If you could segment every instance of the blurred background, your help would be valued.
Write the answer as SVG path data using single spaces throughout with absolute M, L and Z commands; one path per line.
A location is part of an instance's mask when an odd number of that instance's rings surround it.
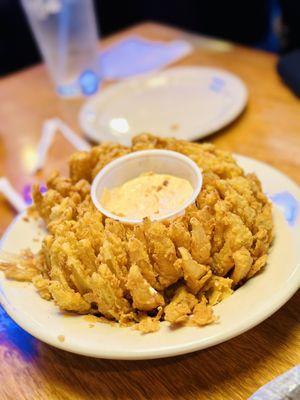
M 195 32 L 229 40 L 269 51 L 281 53 L 300 47 L 300 0 L 223 0 L 132 0 L 128 1 L 110 0 L 94 0 L 99 28 L 99 35 L 104 36 L 124 28 L 135 23 L 152 20 L 165 23 Z M 40 61 L 40 56 L 19 0 L 0 0 L 0 77 L 36 63 Z

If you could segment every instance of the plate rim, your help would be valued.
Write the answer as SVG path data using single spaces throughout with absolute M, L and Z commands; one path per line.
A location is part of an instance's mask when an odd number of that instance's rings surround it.
M 226 75 L 239 84 L 241 96 L 241 101 L 226 117 L 210 125 L 200 133 L 191 134 L 187 137 L 181 139 L 192 141 L 201 139 L 217 132 L 235 121 L 238 117 L 246 108 L 249 98 L 249 92 L 247 87 L 243 80 L 237 75 L 225 69 L 207 65 L 203 66 L 188 65 L 186 66 L 177 66 L 166 68 L 160 70 L 147 73 L 112 83 L 108 87 L 97 93 L 84 102 L 80 108 L 78 115 L 78 119 L 79 125 L 86 137 L 96 143 L 100 143 L 107 140 L 106 139 L 102 140 L 88 122 L 85 115 L 88 111 L 103 95 L 107 97 L 111 94 L 115 93 L 120 88 L 126 87 L 130 84 L 142 82 L 156 75 L 174 73 L 184 71 L 209 71 L 213 73 L 218 73 Z M 111 140 L 118 141 L 117 137 L 111 137 Z
M 239 324 L 238 328 L 229 328 L 223 333 L 219 333 L 213 336 L 208 336 L 199 343 L 199 339 L 183 344 L 172 345 L 170 348 L 152 349 L 123 351 L 103 350 L 97 352 L 97 349 L 92 351 L 87 349 L 80 345 L 76 349 L 66 341 L 62 343 L 58 341 L 55 335 L 45 335 L 44 331 L 40 331 L 32 327 L 29 320 L 22 319 L 22 315 L 15 311 L 13 305 L 6 301 L 3 291 L 0 278 L 0 301 L 7 314 L 23 329 L 36 338 L 48 344 L 60 349 L 76 354 L 98 358 L 122 360 L 141 360 L 171 357 L 189 353 L 211 347 L 229 340 L 240 335 L 258 325 L 276 312 L 280 308 L 295 294 L 299 287 L 300 283 L 300 261 L 298 261 L 293 272 L 290 276 L 290 286 L 284 286 L 272 296 L 270 301 L 256 312 Z M 300 189 L 296 183 L 286 175 L 272 166 L 258 160 L 245 156 L 234 154 L 239 160 L 243 159 L 258 163 L 268 167 L 288 181 L 300 195 Z M 23 217 L 25 212 L 24 212 L 15 217 L 3 235 L 0 241 L 0 249 L 15 225 Z

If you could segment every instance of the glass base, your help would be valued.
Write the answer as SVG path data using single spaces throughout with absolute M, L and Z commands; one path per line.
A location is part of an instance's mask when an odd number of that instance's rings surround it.
M 79 77 L 76 81 L 71 84 L 58 85 L 56 90 L 59 95 L 63 97 L 72 97 L 89 96 L 95 94 L 98 90 L 100 86 L 100 80 L 98 75 L 91 70 L 85 70 Z
M 77 97 L 81 97 L 82 95 L 82 94 L 78 85 L 61 85 L 56 88 L 56 90 L 57 94 L 62 97 L 68 97 L 72 98 Z

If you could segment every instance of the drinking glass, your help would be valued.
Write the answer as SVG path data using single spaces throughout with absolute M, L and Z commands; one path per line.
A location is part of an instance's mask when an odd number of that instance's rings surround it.
M 91 95 L 97 91 L 101 81 L 97 28 L 93 4 L 92 0 L 21 0 L 24 9 L 44 60 L 49 71 L 51 77 L 55 84 L 57 92 L 60 96 L 72 97 L 82 95 Z

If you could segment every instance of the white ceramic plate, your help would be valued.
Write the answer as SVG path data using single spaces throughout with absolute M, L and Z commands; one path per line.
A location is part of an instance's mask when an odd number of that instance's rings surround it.
M 192 352 L 223 342 L 248 330 L 267 318 L 282 306 L 298 289 L 300 280 L 300 223 L 296 208 L 300 204 L 295 202 L 295 198 L 300 200 L 300 190 L 297 185 L 281 173 L 269 166 L 251 159 L 238 156 L 238 161 L 248 172 L 253 171 L 259 176 L 267 193 L 274 196 L 283 208 L 274 207 L 274 217 L 276 238 L 270 254 L 268 263 L 265 269 L 239 289 L 230 297 L 215 307 L 215 312 L 220 318 L 220 322 L 201 328 L 188 327 L 177 329 L 170 329 L 167 323 L 163 323 L 161 329 L 157 332 L 145 335 L 131 329 L 97 323 L 94 328 L 88 328 L 89 322 L 82 316 L 74 316 L 64 317 L 53 303 L 41 299 L 31 284 L 6 280 L 1 272 L 0 277 L 0 296 L 1 302 L 8 313 L 21 327 L 37 338 L 56 347 L 72 352 L 95 357 L 118 359 L 147 359 L 171 356 Z M 33 239 L 44 234 L 37 222 L 25 222 L 19 216 L 8 230 L 1 243 L 1 248 L 13 252 L 29 247 L 34 251 L 40 247 Z M 64 342 L 59 342 L 58 335 L 66 336 Z
M 125 145 L 130 145 L 131 137 L 140 133 L 149 132 L 164 137 L 174 137 L 189 140 L 199 139 L 220 129 L 235 119 L 241 112 L 246 105 L 248 94 L 244 83 L 236 76 L 224 70 L 206 67 L 175 67 L 157 73 L 135 78 L 115 84 L 97 94 L 86 102 L 79 113 L 79 120 L 81 127 L 88 137 L 96 142 L 113 140 Z

